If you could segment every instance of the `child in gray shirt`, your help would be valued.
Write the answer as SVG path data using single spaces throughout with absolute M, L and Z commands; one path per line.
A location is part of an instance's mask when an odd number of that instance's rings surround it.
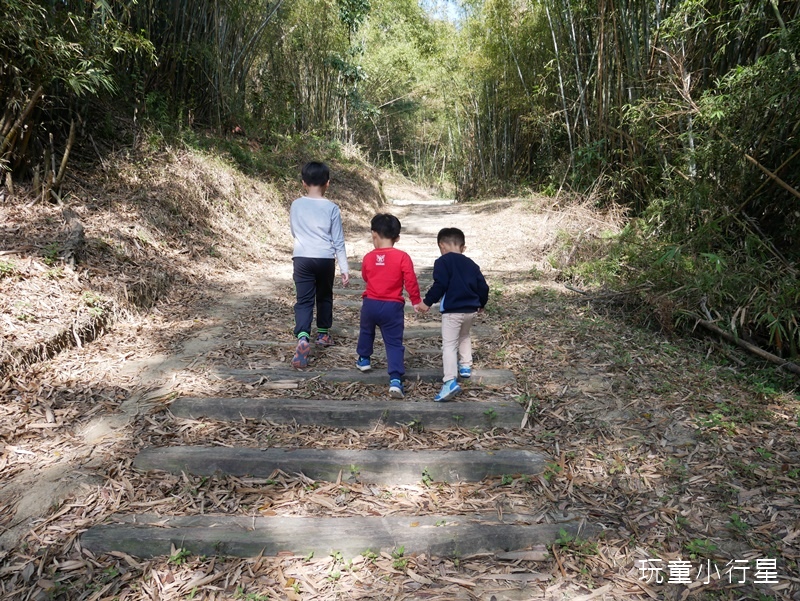
M 340 209 L 337 205 L 324 197 L 330 183 L 329 168 L 322 162 L 309 162 L 302 168 L 302 179 L 305 195 L 293 201 L 290 211 L 291 232 L 294 239 L 293 262 L 293 279 L 296 287 L 295 322 L 294 334 L 298 341 L 291 365 L 296 368 L 307 367 L 310 350 L 310 336 L 315 304 L 317 311 L 317 334 L 316 343 L 321 346 L 330 346 L 334 342 L 329 332 L 333 321 L 333 290 L 336 263 L 338 259 L 343 287 L 349 284 L 349 274 Z

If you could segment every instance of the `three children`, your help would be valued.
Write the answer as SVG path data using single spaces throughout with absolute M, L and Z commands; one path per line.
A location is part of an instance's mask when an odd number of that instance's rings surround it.
M 448 401 L 462 391 L 457 379 L 471 377 L 472 357 L 470 330 L 476 314 L 482 311 L 488 301 L 489 288 L 478 265 L 463 254 L 466 247 L 464 232 L 457 228 L 444 228 L 438 233 L 437 240 L 441 255 L 434 263 L 433 284 L 422 300 L 411 256 L 394 246 L 400 238 L 401 224 L 394 214 L 376 214 L 371 221 L 371 233 L 374 249 L 365 255 L 362 261 L 362 277 L 367 286 L 362 296 L 356 367 L 362 371 L 371 370 L 376 328 L 380 329 L 386 351 L 390 397 L 400 399 L 404 397 L 403 377 L 405 373 L 403 340 L 405 303 L 403 289 L 407 292 L 415 311 L 425 313 L 438 301 L 442 318 L 443 387 L 433 399 L 438 402 Z M 333 319 L 333 286 L 337 258 L 343 285 L 348 286 L 349 277 L 340 212 L 337 206 L 324 198 L 329 182 L 329 170 L 323 163 L 308 163 L 301 172 L 306 195 L 293 202 L 290 212 L 292 234 L 295 240 L 293 259 L 297 301 L 295 305 L 295 335 L 299 341 L 291 365 L 297 368 L 307 367 L 310 350 L 310 333 L 315 300 L 317 311 L 317 345 L 328 346 L 334 344 L 329 332 Z

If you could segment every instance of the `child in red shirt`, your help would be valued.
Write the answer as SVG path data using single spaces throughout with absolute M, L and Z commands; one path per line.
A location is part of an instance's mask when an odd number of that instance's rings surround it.
M 404 327 L 404 306 L 403 287 L 407 291 L 415 311 L 419 310 L 422 300 L 412 260 L 407 253 L 394 247 L 400 236 L 401 222 L 392 214 L 378 214 L 371 220 L 371 231 L 374 249 L 365 255 L 362 262 L 362 277 L 366 284 L 361 310 L 360 329 L 357 347 L 358 359 L 355 366 L 362 371 L 370 370 L 375 337 L 375 327 L 380 328 L 386 351 L 390 382 L 389 395 L 394 398 L 404 398 L 402 379 L 405 372 L 403 339 Z

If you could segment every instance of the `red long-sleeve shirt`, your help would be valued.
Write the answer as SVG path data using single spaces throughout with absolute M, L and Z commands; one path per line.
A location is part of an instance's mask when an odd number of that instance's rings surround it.
M 375 249 L 364 256 L 362 263 L 362 277 L 366 284 L 366 289 L 362 296 L 375 300 L 400 302 L 404 304 L 403 287 L 408 292 L 412 305 L 418 305 L 421 301 L 420 291 L 412 260 L 406 252 L 392 247 Z

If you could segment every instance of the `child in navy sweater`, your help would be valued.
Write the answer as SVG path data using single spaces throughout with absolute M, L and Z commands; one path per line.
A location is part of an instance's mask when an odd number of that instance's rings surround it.
M 488 301 L 489 288 L 478 265 L 463 254 L 466 247 L 464 232 L 457 228 L 444 228 L 438 233 L 437 240 L 441 255 L 434 263 L 433 272 L 433 284 L 425 296 L 420 310 L 426 312 L 435 302 L 440 301 L 440 311 L 442 315 L 442 340 L 444 383 L 441 390 L 433 399 L 438 402 L 448 401 L 462 391 L 456 377 L 467 378 L 471 377 L 472 355 L 470 331 L 475 315 L 483 309 Z
M 405 373 L 403 340 L 404 326 L 404 306 L 403 287 L 407 291 L 414 309 L 419 311 L 421 300 L 418 283 L 411 258 L 407 253 L 394 247 L 400 236 L 401 224 L 396 216 L 389 214 L 377 214 L 371 220 L 371 232 L 374 249 L 365 255 L 362 262 L 362 278 L 367 286 L 363 294 L 357 350 L 358 356 L 356 367 L 363 372 L 371 369 L 371 356 L 373 352 L 376 327 L 380 328 L 385 347 L 390 380 L 389 395 L 394 398 L 404 398 L 402 379 Z

